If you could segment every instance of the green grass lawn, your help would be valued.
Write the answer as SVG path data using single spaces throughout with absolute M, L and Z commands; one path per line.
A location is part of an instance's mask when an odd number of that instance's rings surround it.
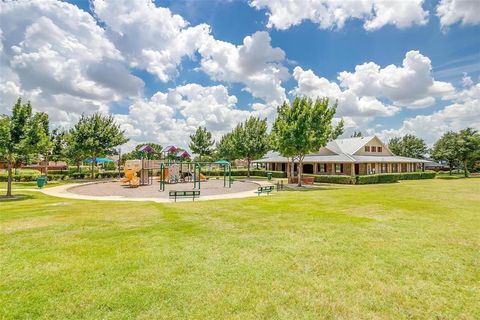
M 479 319 L 480 312 L 480 179 L 441 180 L 435 179 L 383 185 L 348 186 L 308 191 L 286 191 L 270 196 L 218 201 L 168 204 L 80 201 L 50 197 L 37 193 L 17 190 L 29 196 L 22 200 L 0 201 L 0 319 L 152 319 L 156 318 L 235 319 Z

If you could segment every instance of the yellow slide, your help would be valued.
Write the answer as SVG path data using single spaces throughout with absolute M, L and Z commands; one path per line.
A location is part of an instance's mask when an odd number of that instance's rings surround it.
M 201 172 L 200 174 L 200 181 L 203 182 L 207 181 L 206 175 L 205 177 Z
M 123 183 L 129 183 L 131 187 L 138 187 L 139 185 L 139 179 L 137 175 L 137 172 L 139 172 L 141 168 L 141 161 L 139 160 L 129 160 L 125 162 L 124 173 L 124 178 L 120 181 Z

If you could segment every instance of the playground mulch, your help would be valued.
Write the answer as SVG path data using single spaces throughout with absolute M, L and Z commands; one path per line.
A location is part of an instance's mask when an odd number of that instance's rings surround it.
M 179 191 L 184 191 L 193 190 L 193 183 L 189 182 L 185 183 L 167 184 L 166 183 L 164 192 L 159 191 L 159 182 L 154 180 L 153 184 L 149 185 L 141 186 L 137 188 L 132 188 L 127 184 L 123 184 L 119 181 L 112 181 L 85 185 L 74 187 L 69 189 L 69 192 L 82 195 L 95 196 L 118 196 L 128 198 L 168 198 L 169 196 L 168 191 L 174 190 Z M 223 179 L 210 179 L 204 182 L 201 182 L 201 195 L 204 196 L 218 195 L 257 190 L 258 184 L 253 182 L 243 181 L 235 181 L 230 188 L 224 186 Z

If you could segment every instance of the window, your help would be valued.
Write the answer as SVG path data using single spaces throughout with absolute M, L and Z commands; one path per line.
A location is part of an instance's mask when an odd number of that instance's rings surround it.
M 343 171 L 343 164 L 335 164 L 335 173 L 342 173 Z
M 386 173 L 387 171 L 387 165 L 386 163 L 382 163 L 381 166 L 381 171 L 382 173 Z
M 322 173 L 325 173 L 326 171 L 326 164 L 318 164 L 318 171 Z
M 370 152 L 370 146 L 365 146 L 365 152 Z
M 376 152 L 376 146 L 372 146 L 371 149 L 372 152 Z
M 377 152 L 382 152 L 382 147 L 378 146 L 380 147 L 377 147 Z
M 396 172 L 394 173 L 398 172 L 398 166 L 395 162 L 393 165 L 392 163 L 392 172 Z

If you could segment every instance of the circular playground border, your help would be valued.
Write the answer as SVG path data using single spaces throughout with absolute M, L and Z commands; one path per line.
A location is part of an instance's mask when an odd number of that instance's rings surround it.
M 139 202 L 150 201 L 160 203 L 172 203 L 175 201 L 166 197 L 129 197 L 114 195 L 104 195 L 100 196 L 75 193 L 72 189 L 85 186 L 117 182 L 119 181 L 111 180 L 107 181 L 100 181 L 80 183 L 69 184 L 38 190 L 46 195 L 68 199 L 87 200 L 110 201 L 130 201 Z M 206 195 L 195 198 L 195 202 L 198 201 L 224 200 L 225 199 L 235 199 L 260 196 L 256 192 L 259 186 L 271 186 L 272 184 L 266 181 L 259 181 L 245 180 L 244 182 L 250 183 L 255 186 L 251 190 L 236 192 L 218 194 Z M 177 197 L 176 202 L 192 202 L 191 198 L 179 199 Z M 243 182 L 237 181 L 234 183 L 241 183 Z

